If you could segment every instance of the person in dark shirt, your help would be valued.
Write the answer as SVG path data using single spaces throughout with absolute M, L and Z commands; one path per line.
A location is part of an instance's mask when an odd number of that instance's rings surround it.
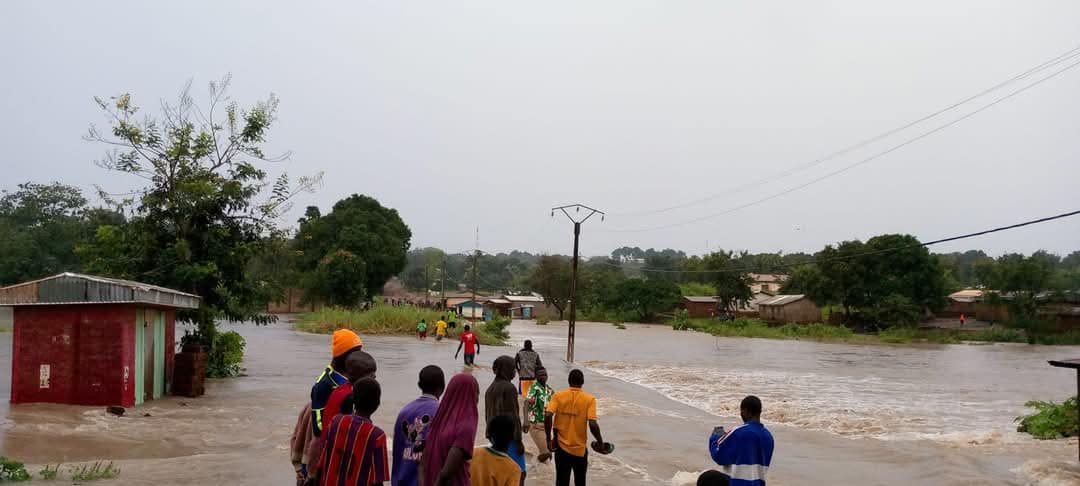
M 539 355 L 533 348 L 533 344 L 531 340 L 525 340 L 523 349 L 518 352 L 515 357 L 516 364 L 519 377 L 519 393 L 524 397 L 527 395 L 532 384 L 536 378 L 536 373 L 539 368 L 544 368 Z
M 521 419 L 517 388 L 512 381 L 516 374 L 516 365 L 514 357 L 504 355 L 497 358 L 492 365 L 496 377 L 485 393 L 485 423 L 490 423 L 495 416 L 506 416 L 514 419 L 514 437 L 507 452 L 510 457 L 517 463 L 521 470 L 522 485 L 524 483 L 526 467 L 524 457 L 524 448 L 522 440 Z

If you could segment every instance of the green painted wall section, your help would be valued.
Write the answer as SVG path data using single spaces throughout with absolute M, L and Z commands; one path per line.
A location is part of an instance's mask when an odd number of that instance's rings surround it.
M 159 310 L 155 310 L 151 311 L 155 317 L 153 329 L 154 335 L 154 364 L 153 395 L 154 399 L 159 399 L 164 395 L 165 375 L 165 361 L 164 357 L 165 345 L 165 313 Z
M 145 385 L 145 334 L 144 328 L 145 318 L 145 311 L 142 309 L 136 309 L 135 330 L 134 377 L 135 381 L 135 404 L 138 405 L 144 403 Z

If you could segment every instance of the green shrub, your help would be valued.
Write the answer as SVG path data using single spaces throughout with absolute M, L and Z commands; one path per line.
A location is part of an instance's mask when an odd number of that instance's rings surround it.
M 512 322 L 510 318 L 500 316 L 484 322 L 476 323 L 472 329 L 477 336 L 479 342 L 483 345 L 504 345 L 510 336 L 506 329 Z
M 243 337 L 235 331 L 218 332 L 214 338 L 214 344 L 207 356 L 207 376 L 215 378 L 229 377 L 239 375 L 242 371 L 240 364 L 243 360 L 243 354 L 246 343 Z
M 545 325 L 549 324 L 550 320 L 548 318 L 544 317 L 540 317 L 536 318 L 535 323 L 537 325 Z
M 1020 423 L 1017 431 L 1028 433 L 1039 439 L 1054 439 L 1077 436 L 1080 431 L 1080 422 L 1077 415 L 1078 397 L 1074 396 L 1060 404 L 1044 401 L 1030 401 L 1025 403 L 1025 407 L 1036 409 L 1036 413 L 1016 418 Z
M 679 309 L 674 312 L 674 316 L 672 322 L 672 328 L 675 330 L 686 330 L 690 329 L 689 315 L 687 309 Z
M 0 482 L 18 482 L 28 481 L 33 478 L 22 463 L 6 457 L 0 456 Z

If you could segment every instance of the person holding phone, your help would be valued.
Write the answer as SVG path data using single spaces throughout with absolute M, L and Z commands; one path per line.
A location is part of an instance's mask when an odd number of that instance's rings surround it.
M 709 449 L 711 457 L 721 467 L 720 471 L 713 470 L 704 472 L 697 480 L 697 486 L 765 486 L 765 479 L 774 449 L 774 440 L 770 433 L 760 421 L 762 406 L 760 399 L 754 396 L 748 396 L 740 403 L 740 414 L 744 423 L 727 433 L 722 426 L 714 428 L 709 440 Z

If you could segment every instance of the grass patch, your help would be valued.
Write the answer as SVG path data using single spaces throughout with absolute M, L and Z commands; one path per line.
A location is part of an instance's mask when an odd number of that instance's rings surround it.
M 1024 403 L 1026 407 L 1036 409 L 1035 413 L 1017 418 L 1020 423 L 1017 432 L 1026 432 L 1039 439 L 1056 439 L 1077 436 L 1080 431 L 1080 421 L 1077 414 L 1078 397 L 1074 396 L 1060 404 L 1046 401 L 1031 401 Z
M 411 306 L 391 306 L 378 304 L 368 310 L 361 311 L 336 307 L 330 307 L 302 314 L 294 325 L 295 330 L 321 334 L 332 334 L 335 330 L 344 328 L 353 330 L 361 335 L 415 335 L 417 325 L 422 318 L 428 322 L 430 335 L 434 334 L 436 322 L 445 314 L 439 311 Z M 482 345 L 504 345 L 509 336 L 505 329 L 511 320 L 504 318 L 500 318 L 487 323 L 476 323 L 474 331 Z M 459 322 L 458 333 L 463 323 Z
M 717 336 L 732 337 L 743 337 L 777 339 L 800 339 L 824 341 L 849 341 L 863 338 L 845 327 L 818 323 L 810 324 L 787 324 L 777 327 L 773 327 L 758 319 L 744 318 L 739 318 L 729 321 L 720 321 L 712 319 L 684 319 L 677 317 L 673 327 L 680 329 L 694 330 Z
M 0 333 L 5 332 L 10 332 L 10 328 L 6 326 L 0 325 Z
M 758 319 L 740 318 L 729 321 L 703 318 L 689 319 L 685 311 L 676 311 L 674 319 L 670 323 L 675 330 L 691 330 L 710 334 L 715 336 L 775 339 L 795 339 L 834 342 L 905 344 L 918 343 L 953 344 L 972 342 L 1029 343 L 1027 333 L 1021 329 L 997 327 L 978 331 L 967 331 L 951 329 L 933 329 L 909 327 L 894 327 L 875 334 L 859 334 L 844 326 L 817 323 L 811 324 L 787 324 L 780 326 L 772 326 Z M 1064 333 L 1036 335 L 1032 341 L 1036 344 L 1051 345 L 1080 345 L 1080 331 L 1070 331 Z
M 45 465 L 43 469 L 38 472 L 39 476 L 44 480 L 50 481 L 55 480 L 58 476 L 60 468 L 60 464 L 53 466 L 49 465 Z
M 117 477 L 120 472 L 119 468 L 115 466 L 113 462 L 104 463 L 100 460 L 92 464 L 85 464 L 71 468 L 71 480 L 77 483 Z

